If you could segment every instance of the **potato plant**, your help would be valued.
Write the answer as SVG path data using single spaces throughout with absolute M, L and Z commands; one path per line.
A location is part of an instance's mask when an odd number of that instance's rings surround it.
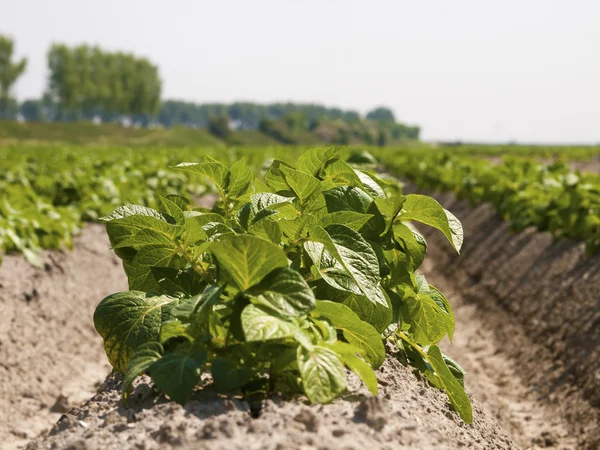
M 416 221 L 439 229 L 458 251 L 462 243 L 462 224 L 432 198 L 420 195 L 403 195 L 397 183 L 384 180 L 341 159 L 338 149 L 311 149 L 300 155 L 295 166 L 275 159 L 259 178 L 242 160 L 228 167 L 206 155 L 200 163 L 181 163 L 175 168 L 211 180 L 220 196 L 212 209 L 198 208 L 180 195 L 162 196 L 160 209 L 125 205 L 104 218 L 113 248 L 122 260 L 131 291 L 113 294 L 101 301 L 93 317 L 112 367 L 124 375 L 123 394 L 126 401 L 135 378 L 143 373 L 149 374 L 157 388 L 177 403 L 186 403 L 196 386 L 209 381 L 201 374 L 210 373 L 215 389 L 224 392 L 304 394 L 312 403 L 327 403 L 347 393 L 346 368 L 356 373 L 371 393 L 376 396 L 378 385 L 375 371 L 391 352 L 416 368 L 433 385 L 446 391 L 454 408 L 466 423 L 472 420 L 471 406 L 463 387 L 463 370 L 435 346 L 444 336 L 453 337 L 454 317 L 447 299 L 421 275 L 414 274 L 425 258 L 426 242 L 410 223 Z

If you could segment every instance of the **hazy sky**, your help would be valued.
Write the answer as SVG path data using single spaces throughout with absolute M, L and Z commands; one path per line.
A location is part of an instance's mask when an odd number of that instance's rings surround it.
M 0 0 L 0 33 L 9 34 L 16 40 L 17 54 L 29 57 L 28 71 L 15 85 L 18 99 L 40 96 L 46 82 L 46 52 L 52 42 L 98 44 L 108 50 L 123 50 L 145 56 L 159 65 L 163 83 L 163 97 L 203 102 L 229 102 L 237 100 L 314 102 L 364 111 L 381 104 L 391 107 L 400 121 L 421 125 L 424 139 L 448 139 L 533 142 L 600 142 L 600 0 L 497 0 L 391 0 L 387 1 L 315 0 L 198 0 L 194 1 L 174 0 Z

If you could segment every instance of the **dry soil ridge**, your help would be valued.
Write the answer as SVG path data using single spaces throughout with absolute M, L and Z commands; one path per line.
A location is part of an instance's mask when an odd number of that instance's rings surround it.
M 483 321 L 486 334 L 495 337 L 498 351 L 515 361 L 514 372 L 528 389 L 522 395 L 552 410 L 555 418 L 549 423 L 556 432 L 550 437 L 549 442 L 588 449 L 600 449 L 600 295 L 600 254 L 590 258 L 585 255 L 583 243 L 566 240 L 554 241 L 549 233 L 541 233 L 531 228 L 519 233 L 512 232 L 507 223 L 497 216 L 489 204 L 473 208 L 465 201 L 458 201 L 453 194 L 432 194 L 462 221 L 466 238 L 460 257 L 455 253 L 439 233 L 429 229 L 422 229 L 429 244 L 428 260 L 436 262 L 431 281 L 434 285 L 439 280 L 444 291 L 453 290 L 460 293 L 458 304 L 475 305 L 478 309 L 470 313 Z M 559 438 L 566 425 L 569 438 Z M 498 417 L 509 431 L 511 426 L 506 420 Z M 526 435 L 531 432 L 531 424 L 522 431 Z M 456 313 L 461 321 L 467 316 L 463 313 Z M 498 413 L 510 416 L 510 411 L 504 410 Z M 485 401 L 485 393 L 479 397 Z

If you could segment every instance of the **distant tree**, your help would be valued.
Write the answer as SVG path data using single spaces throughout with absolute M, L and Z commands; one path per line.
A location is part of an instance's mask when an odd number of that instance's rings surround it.
M 378 134 L 377 141 L 377 145 L 382 147 L 386 145 L 387 145 L 388 140 L 384 129 L 379 129 Z
M 229 126 L 229 120 L 227 116 L 214 116 L 209 118 L 208 123 L 208 128 L 211 133 L 216 136 L 222 139 L 226 140 L 230 138 L 231 134 L 231 130 Z
M 290 129 L 295 130 L 303 130 L 307 129 L 307 120 L 305 115 L 301 112 L 292 112 L 294 113 L 289 113 L 283 117 L 283 121 Z
M 381 122 L 395 122 L 395 118 L 393 112 L 389 108 L 383 107 L 378 107 L 373 110 L 367 113 L 366 118 L 370 120 Z
M 23 117 L 26 121 L 42 121 L 44 118 L 44 108 L 42 102 L 39 100 L 25 100 L 20 106 L 20 112 Z
M 14 41 L 10 38 L 0 35 L 0 118 L 8 118 L 9 108 L 14 109 L 14 102 L 10 102 L 10 90 L 18 78 L 22 75 L 26 68 L 27 62 L 26 57 L 17 62 L 13 62 L 14 45 Z
M 344 112 L 343 117 L 342 117 L 345 122 L 350 123 L 360 122 L 361 118 L 360 114 L 358 112 L 354 111 L 348 111 Z

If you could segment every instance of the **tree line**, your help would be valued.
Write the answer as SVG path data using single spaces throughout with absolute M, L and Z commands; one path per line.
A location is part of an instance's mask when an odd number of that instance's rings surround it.
M 361 135 L 369 136 L 371 141 L 379 139 L 364 122 L 375 122 L 384 125 L 386 136 L 395 139 L 419 139 L 419 128 L 397 123 L 392 111 L 384 107 L 378 107 L 363 116 L 357 111 L 326 107 L 318 104 L 281 103 L 263 104 L 248 102 L 238 102 L 230 104 L 199 104 L 185 101 L 167 100 L 161 103 L 162 82 L 159 75 L 158 67 L 145 58 L 122 52 L 106 52 L 96 46 L 80 45 L 72 47 L 53 43 L 47 55 L 49 74 L 46 89 L 41 99 L 29 99 L 20 104 L 10 95 L 12 86 L 26 68 L 27 60 L 14 61 L 14 42 L 9 38 L 0 36 L 0 118 L 16 118 L 19 114 L 25 121 L 60 121 L 99 120 L 103 122 L 121 122 L 125 120 L 142 125 L 153 123 L 168 127 L 176 125 L 212 129 L 218 134 L 223 129 L 258 130 L 286 142 L 294 132 L 319 130 L 326 124 L 334 124 L 338 132 L 340 141 L 347 140 L 345 135 L 362 139 Z

